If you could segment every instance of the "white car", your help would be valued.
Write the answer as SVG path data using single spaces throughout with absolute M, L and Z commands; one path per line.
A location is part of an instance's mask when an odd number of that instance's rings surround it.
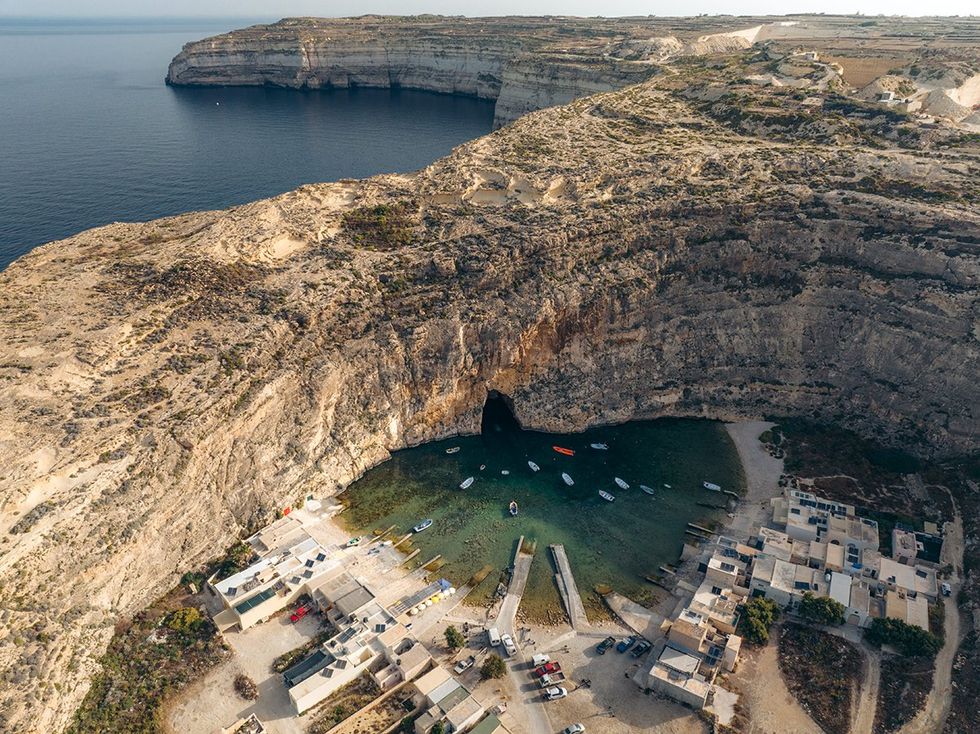
M 951 595 L 951 585 L 947 582 L 942 582 L 941 587 L 942 594 L 947 597 Z
M 561 699 L 567 696 L 568 694 L 567 690 L 563 687 L 550 687 L 545 690 L 545 699 L 551 701 Z
M 561 734 L 583 734 L 586 730 L 584 724 L 580 723 L 576 723 L 570 725 L 562 730 Z
M 461 674 L 474 665 L 476 661 L 475 657 L 471 655 L 467 658 L 456 663 L 454 667 L 454 673 L 458 675 Z
M 503 633 L 500 639 L 505 651 L 508 656 L 512 656 L 517 653 L 517 649 L 515 644 L 513 640 L 509 634 Z

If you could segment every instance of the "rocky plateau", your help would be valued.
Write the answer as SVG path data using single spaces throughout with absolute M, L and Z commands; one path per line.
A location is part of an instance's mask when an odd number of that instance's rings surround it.
M 725 31 L 721 19 L 693 19 L 664 30 L 659 20 L 567 21 L 575 44 L 594 26 L 595 61 L 559 51 L 567 23 L 502 19 L 535 31 L 506 33 L 470 21 L 424 19 L 415 35 L 387 20 L 291 21 L 189 44 L 170 67 L 171 83 L 312 85 L 398 84 L 498 98 L 498 123 L 514 121 L 418 172 L 315 185 L 226 211 L 192 213 L 147 223 L 109 225 L 36 249 L 0 275 L 0 731 L 58 731 L 70 720 L 117 622 L 172 586 L 176 579 L 303 494 L 330 495 L 400 448 L 477 429 L 488 391 L 506 394 L 525 427 L 562 431 L 665 415 L 735 418 L 793 414 L 846 423 L 862 433 L 935 457 L 973 451 L 980 424 L 978 295 L 980 291 L 980 140 L 950 122 L 930 121 L 848 96 L 833 65 L 792 54 L 797 42 L 704 41 Z M 968 64 L 978 28 L 965 20 L 940 39 L 922 23 L 918 37 L 877 31 L 893 56 L 914 46 L 933 63 Z M 828 19 L 832 32 L 810 34 L 822 54 L 841 53 L 842 33 L 872 33 L 851 21 Z M 758 84 L 751 78 L 767 74 L 796 83 Z M 618 55 L 657 55 L 657 61 L 613 58 Z M 348 24 L 358 29 L 351 37 L 333 37 Z

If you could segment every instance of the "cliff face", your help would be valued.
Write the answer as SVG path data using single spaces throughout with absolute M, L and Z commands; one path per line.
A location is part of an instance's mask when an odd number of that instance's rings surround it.
M 977 437 L 980 262 L 980 155 L 969 139 L 943 127 L 925 127 L 827 96 L 822 111 L 790 89 L 760 88 L 742 82 L 763 64 L 739 55 L 721 63 L 692 64 L 628 88 L 529 115 L 416 174 L 313 186 L 225 212 L 195 213 L 144 224 L 113 224 L 36 250 L 0 273 L 0 699 L 3 731 L 55 730 L 68 721 L 119 615 L 130 614 L 254 523 L 307 492 L 320 496 L 342 487 L 397 448 L 478 429 L 482 404 L 492 388 L 511 396 L 519 420 L 528 427 L 560 431 L 660 415 L 746 416 L 798 414 L 850 422 L 857 429 L 937 455 L 969 450 Z
M 646 59 L 636 62 L 606 56 L 607 46 L 635 33 L 650 34 L 652 23 L 633 21 L 530 18 L 468 19 L 428 18 L 401 19 L 368 17 L 360 19 L 288 19 L 272 25 L 251 27 L 186 45 L 170 64 L 166 82 L 176 85 L 271 85 L 295 88 L 401 87 L 444 93 L 464 94 L 496 100 L 495 128 L 507 124 L 526 112 L 565 103 L 594 93 L 618 89 L 652 76 L 658 70 Z M 672 37 L 677 54 L 691 50 Z

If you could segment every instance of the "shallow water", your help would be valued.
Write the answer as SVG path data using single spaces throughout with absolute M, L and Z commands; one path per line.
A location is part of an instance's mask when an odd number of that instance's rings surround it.
M 583 434 L 559 435 L 490 427 L 482 435 L 438 442 L 398 452 L 350 487 L 344 497 L 350 508 L 340 516 L 351 532 L 368 532 L 395 524 L 405 533 L 423 518 L 433 518 L 434 526 L 411 539 L 420 564 L 440 553 L 447 563 L 438 573 L 460 586 L 487 563 L 499 571 L 510 565 L 517 540 L 522 534 L 538 544 L 522 608 L 532 618 L 548 622 L 560 606 L 548 544 L 563 543 L 590 617 L 602 609 L 593 587 L 603 583 L 637 600 L 649 600 L 655 588 L 641 577 L 678 560 L 688 522 L 708 522 L 722 514 L 697 505 L 697 501 L 722 504 L 724 496 L 700 487 L 705 479 L 740 493 L 745 485 L 736 451 L 721 423 L 698 420 L 662 419 L 591 430 Z M 487 601 L 501 575 L 494 571 L 469 599 L 478 603 Z M 510 517 L 506 509 L 513 498 L 521 508 L 518 517 Z M 576 450 L 572 458 L 554 452 L 553 444 Z M 617 499 L 611 504 L 597 496 L 600 488 L 612 493 Z M 593 441 L 609 444 L 607 452 L 588 448 Z M 640 483 L 657 489 L 654 498 L 640 491 Z M 469 475 L 477 478 L 467 490 L 457 487 Z M 626 491 L 613 484 L 617 475 L 631 485 Z M 560 476 L 567 472 L 576 484 L 568 488 Z M 534 474 L 526 462 L 531 459 L 541 467 Z M 446 447 L 461 447 L 457 454 L 445 454 Z

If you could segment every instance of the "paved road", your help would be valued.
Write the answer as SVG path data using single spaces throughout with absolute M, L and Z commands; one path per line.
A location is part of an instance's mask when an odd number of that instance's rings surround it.
M 553 730 L 539 690 L 533 686 L 528 675 L 528 665 L 523 651 L 519 646 L 517 654 L 508 660 L 508 675 L 517 693 L 518 699 L 524 706 L 528 716 L 529 728 L 528 734 L 552 734 Z M 514 572 L 506 595 L 502 603 L 495 623 L 488 624 L 488 626 L 497 626 L 501 633 L 508 633 L 515 641 L 519 638 L 515 633 L 514 621 L 527 581 L 533 556 L 518 552 L 514 566 Z

